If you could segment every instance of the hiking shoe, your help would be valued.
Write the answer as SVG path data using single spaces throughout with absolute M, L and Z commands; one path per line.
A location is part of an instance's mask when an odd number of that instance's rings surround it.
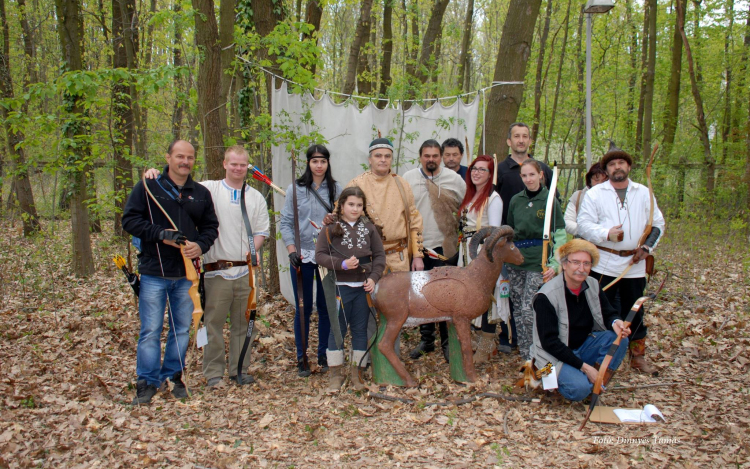
M 209 378 L 207 381 L 207 387 L 214 387 L 220 384 L 222 380 L 222 377 L 212 377 L 214 378 Z
M 506 345 L 500 344 L 497 348 L 498 352 L 506 354 L 508 354 L 512 353 L 512 349 L 510 345 Z
M 148 384 L 145 379 L 141 379 L 137 381 L 136 388 L 136 395 L 132 402 L 132 405 L 148 404 L 156 393 L 157 391 L 157 387 L 153 385 Z
M 242 382 L 237 383 L 241 385 L 251 384 L 255 382 L 254 376 L 244 373 L 242 375 Z M 237 376 L 231 376 L 230 379 L 232 381 L 237 382 Z
M 182 380 L 182 372 L 176 372 L 171 379 L 173 386 L 171 393 L 176 399 L 180 399 L 187 398 L 188 396 L 187 388 L 186 387 Z
M 298 373 L 297 373 L 299 377 L 307 377 L 311 375 L 311 371 L 309 365 L 305 359 L 299 359 L 298 362 L 297 366 L 298 370 Z
M 325 373 L 329 370 L 329 366 L 327 361 L 327 357 L 326 355 L 322 355 L 318 357 L 318 364 L 321 368 L 321 373 Z

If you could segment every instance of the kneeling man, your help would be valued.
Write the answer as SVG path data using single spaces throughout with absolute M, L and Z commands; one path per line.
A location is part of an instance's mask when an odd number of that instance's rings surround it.
M 563 275 L 558 275 L 543 286 L 533 299 L 534 317 L 533 345 L 530 352 L 538 369 L 551 362 L 555 367 L 560 395 L 572 401 L 581 401 L 590 394 L 597 376 L 599 366 L 618 335 L 623 337 L 604 377 L 604 385 L 608 382 L 622 361 L 628 348 L 628 336 L 631 332 L 617 312 L 610 304 L 597 281 L 589 276 L 591 269 L 599 260 L 599 254 L 595 245 L 582 239 L 574 239 L 561 246 L 555 254 L 562 267 Z

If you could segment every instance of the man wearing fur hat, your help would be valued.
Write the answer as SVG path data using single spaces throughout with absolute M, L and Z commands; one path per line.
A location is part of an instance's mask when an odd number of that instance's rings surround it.
M 598 373 L 598 369 L 608 350 L 619 335 L 623 338 L 609 365 L 604 377 L 605 385 L 623 361 L 631 331 L 626 327 L 619 314 L 612 306 L 596 280 L 588 275 L 593 267 L 598 264 L 600 256 L 596 246 L 582 239 L 574 239 L 560 246 L 556 253 L 556 257 L 561 266 L 563 273 L 542 286 L 533 299 L 534 317 L 533 340 L 531 354 L 538 369 L 550 363 L 555 366 L 559 391 L 562 396 L 572 401 L 581 401 L 590 394 Z
M 416 201 L 416 206 L 423 220 L 423 246 L 448 259 L 457 254 L 458 236 L 458 209 L 466 191 L 466 184 L 458 173 L 441 168 L 442 151 L 439 142 L 430 138 L 422 144 L 419 150 L 419 158 L 420 166 L 406 172 L 403 177 L 410 185 Z M 435 322 L 420 325 L 421 342 L 410 354 L 411 359 L 418 359 L 423 354 L 431 352 L 435 349 Z M 444 356 L 448 361 L 448 332 L 446 322 L 439 322 L 441 345 Z M 424 258 L 425 270 L 445 265 L 445 261 L 429 255 Z
M 664 231 L 665 221 L 654 199 L 653 223 L 651 232 L 641 245 L 640 240 L 648 224 L 651 211 L 651 196 L 648 188 L 629 179 L 633 159 L 630 155 L 612 144 L 601 162 L 610 180 L 591 188 L 585 195 L 578 216 L 578 235 L 596 245 L 601 255 L 601 261 L 592 272 L 602 285 L 608 285 L 627 269 L 627 273 L 605 293 L 612 304 L 619 293 L 622 317 L 626 314 L 638 298 L 642 296 L 646 285 L 646 259 L 654 250 Z M 633 333 L 630 337 L 631 368 L 655 376 L 659 370 L 645 359 L 647 328 L 643 322 L 644 308 L 640 309 L 632 324 Z

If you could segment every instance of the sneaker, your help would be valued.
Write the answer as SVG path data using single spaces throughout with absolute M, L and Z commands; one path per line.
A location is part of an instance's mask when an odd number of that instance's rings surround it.
M 136 388 L 136 396 L 131 403 L 134 405 L 148 404 L 156 393 L 157 391 L 157 387 L 153 385 L 148 384 L 146 380 L 142 379 L 137 381 Z
M 220 384 L 222 380 L 222 377 L 212 377 L 214 378 L 209 378 L 207 381 L 207 387 L 214 387 Z
M 173 386 L 171 393 L 176 399 L 180 399 L 187 398 L 188 396 L 187 388 L 186 387 L 182 380 L 182 372 L 176 372 L 171 379 Z
M 298 376 L 301 377 L 307 377 L 311 375 L 311 371 L 309 367 L 309 365 L 305 359 L 299 359 L 298 362 L 297 366 L 298 370 Z
M 322 355 L 318 357 L 318 364 L 321 368 L 321 373 L 325 373 L 330 370 L 329 369 L 329 368 L 326 355 Z
M 242 375 L 242 382 L 237 384 L 242 385 L 251 384 L 255 382 L 254 377 L 251 375 L 244 373 Z M 237 376 L 232 376 L 231 375 L 230 380 L 231 381 L 237 382 Z
M 498 352 L 506 354 L 508 354 L 512 353 L 512 348 L 510 345 L 506 345 L 500 344 L 497 348 Z

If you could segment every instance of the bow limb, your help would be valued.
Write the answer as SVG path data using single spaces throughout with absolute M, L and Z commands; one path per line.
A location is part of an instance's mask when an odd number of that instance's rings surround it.
M 303 294 L 303 280 L 301 271 L 301 267 L 295 268 L 297 285 L 296 306 L 298 316 L 299 314 L 300 336 L 302 347 L 302 357 L 304 368 L 309 369 L 307 354 L 307 346 L 304 307 Z M 302 254 L 301 249 L 301 241 L 298 200 L 296 176 L 297 178 L 296 167 L 296 152 L 292 150 L 291 159 L 292 157 L 292 171 L 293 175 L 292 182 L 293 199 L 294 239 L 295 249 L 301 258 Z
M 548 269 L 547 265 L 549 246 L 551 241 L 552 223 L 552 219 L 554 211 L 555 196 L 559 170 L 555 162 L 553 165 L 553 174 L 546 203 L 544 225 L 542 237 L 543 241 L 542 258 L 541 265 L 543 274 Z
M 243 385 L 243 365 L 246 354 L 252 342 L 252 338 L 257 310 L 257 290 L 255 282 L 255 276 L 252 255 L 249 251 L 247 255 L 248 273 L 248 278 L 250 290 L 248 297 L 245 315 L 246 320 L 248 324 L 246 336 L 239 356 L 237 367 L 237 384 Z

